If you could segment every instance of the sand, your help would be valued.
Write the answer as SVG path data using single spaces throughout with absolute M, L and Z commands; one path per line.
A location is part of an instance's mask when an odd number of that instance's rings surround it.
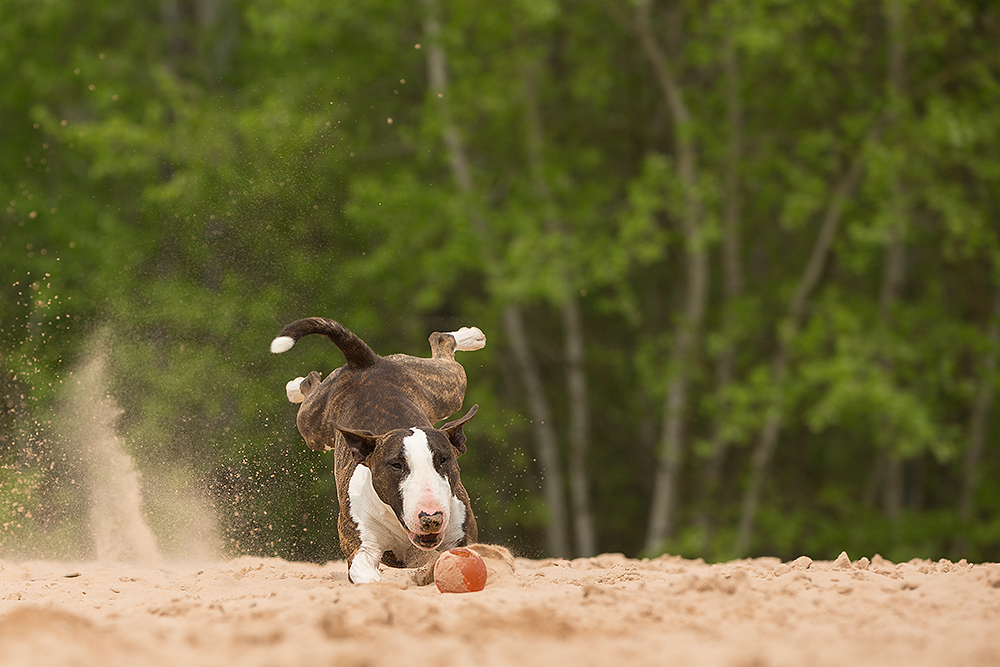
M 735 665 L 1000 665 L 1000 565 L 921 561 L 893 564 L 877 556 L 851 561 L 845 554 L 835 561 L 752 559 L 712 565 L 673 557 L 639 561 L 612 554 L 574 561 L 511 559 L 501 551 L 487 552 L 490 575 L 484 592 L 442 595 L 434 586 L 411 585 L 409 570 L 388 570 L 380 584 L 355 586 L 348 583 L 343 561 L 320 565 L 246 556 L 227 562 L 149 567 L 118 564 L 0 560 L 0 665 L 172 665 L 309 666 L 490 665 Z

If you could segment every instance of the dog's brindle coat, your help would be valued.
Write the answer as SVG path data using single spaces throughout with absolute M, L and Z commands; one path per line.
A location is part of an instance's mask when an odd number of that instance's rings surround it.
M 297 416 L 297 427 L 310 448 L 321 451 L 334 450 L 336 483 L 339 503 L 338 530 L 342 550 L 348 562 L 349 578 L 355 584 L 380 580 L 379 562 L 392 567 L 429 567 L 440 551 L 477 541 L 477 526 L 468 495 L 460 480 L 457 457 L 466 450 L 463 425 L 474 416 L 479 406 L 473 406 L 466 415 L 435 430 L 432 423 L 443 420 L 461 407 L 466 386 L 465 369 L 455 360 L 456 338 L 451 334 L 434 332 L 429 338 L 433 356 L 429 359 L 399 354 L 380 357 L 361 339 L 338 322 L 324 318 L 306 318 L 287 325 L 272 344 L 272 352 L 284 352 L 305 335 L 324 334 L 343 352 L 347 363 L 321 380 L 315 370 L 297 384 L 303 397 Z

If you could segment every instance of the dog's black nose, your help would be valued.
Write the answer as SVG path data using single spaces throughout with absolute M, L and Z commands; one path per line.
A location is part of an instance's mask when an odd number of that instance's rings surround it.
M 423 512 L 419 512 L 418 517 L 422 529 L 429 532 L 436 532 L 440 531 L 443 521 L 443 512 L 439 511 L 432 514 L 430 514 Z

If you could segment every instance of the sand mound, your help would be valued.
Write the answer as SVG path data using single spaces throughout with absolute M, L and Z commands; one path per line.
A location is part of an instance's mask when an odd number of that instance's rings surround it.
M 504 549 L 484 545 L 478 549 L 487 561 L 490 578 L 484 592 L 441 595 L 434 586 L 414 586 L 409 571 L 387 570 L 384 582 L 361 587 L 348 584 L 344 562 L 315 565 L 252 557 L 195 566 L 148 567 L 86 563 L 0 561 L 0 663 L 78 665 L 295 665 L 398 666 L 402 661 L 440 665 L 844 665 L 1000 665 L 1000 565 L 920 561 L 896 564 L 876 556 L 853 561 L 845 554 L 835 561 L 752 559 L 713 565 L 672 557 L 640 561 L 613 554 L 571 561 L 513 559 Z

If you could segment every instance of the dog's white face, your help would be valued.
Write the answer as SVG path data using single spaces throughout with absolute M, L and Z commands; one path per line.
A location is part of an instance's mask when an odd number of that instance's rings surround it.
M 360 464 L 366 469 L 356 484 L 352 477 L 351 488 L 352 512 L 362 532 L 366 529 L 364 517 L 385 516 L 388 512 L 378 510 L 372 505 L 379 505 L 391 511 L 411 543 L 420 549 L 429 551 L 462 538 L 465 507 L 453 490 L 459 486 L 459 471 L 457 460 L 460 450 L 446 433 L 432 428 L 396 429 L 380 436 L 345 432 L 348 445 L 354 447 Z M 369 481 L 373 494 L 363 492 Z
M 453 493 L 449 476 L 450 469 L 454 467 L 455 455 L 448 440 L 433 448 L 424 429 L 413 428 L 411 434 L 402 439 L 402 463 L 407 474 L 399 481 L 399 493 L 402 503 L 401 521 L 412 543 L 421 549 L 430 550 L 439 546 L 450 523 Z

